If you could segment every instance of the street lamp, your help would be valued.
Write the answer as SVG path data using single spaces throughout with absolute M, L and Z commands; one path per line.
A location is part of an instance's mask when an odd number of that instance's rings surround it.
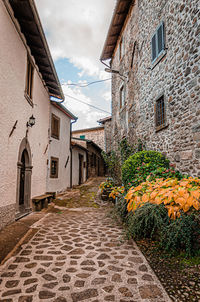
M 35 117 L 32 115 L 29 119 L 29 120 L 26 125 L 27 127 L 31 127 L 35 125 Z
M 117 70 L 116 70 L 109 68 L 105 68 L 105 71 L 109 73 L 117 74 L 121 77 L 126 78 L 124 79 L 128 79 L 128 76 L 127 75 L 119 74 L 121 73 Z

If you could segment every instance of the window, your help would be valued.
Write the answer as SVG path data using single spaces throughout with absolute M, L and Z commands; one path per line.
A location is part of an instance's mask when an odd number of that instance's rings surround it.
M 56 139 L 59 139 L 60 125 L 60 118 L 53 114 L 52 113 L 51 126 L 51 136 Z
M 33 80 L 34 68 L 32 63 L 29 57 L 27 57 L 27 66 L 26 83 L 25 92 L 25 96 L 32 105 L 32 94 L 33 84 Z
M 166 126 L 166 120 L 165 111 L 165 107 L 164 96 L 162 96 L 156 101 L 155 108 L 155 116 L 156 130 L 159 130 Z
M 120 108 L 122 108 L 125 104 L 125 97 L 126 99 L 125 92 L 125 88 L 123 84 L 120 89 Z
M 151 41 L 152 57 L 152 63 L 154 63 L 157 58 L 164 52 L 165 48 L 165 44 L 164 29 L 164 22 L 162 22 L 159 26 L 155 33 L 154 34 Z
M 94 162 L 93 166 L 96 167 L 96 154 L 93 153 Z
M 80 135 L 80 139 L 85 139 L 85 135 Z
M 54 157 L 51 157 L 51 161 L 50 172 L 50 178 L 58 178 L 58 173 L 59 159 Z
M 119 43 L 119 60 L 121 60 L 124 55 L 124 38 L 122 37 Z

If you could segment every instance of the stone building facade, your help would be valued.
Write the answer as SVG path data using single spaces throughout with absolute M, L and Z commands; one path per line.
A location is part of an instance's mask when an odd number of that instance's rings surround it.
M 109 60 L 112 76 L 112 148 L 116 150 L 118 142 L 126 136 L 131 144 L 136 143 L 140 138 L 145 144 L 147 149 L 161 151 L 175 164 L 177 169 L 195 176 L 200 176 L 200 104 L 199 49 L 200 33 L 198 0 L 187 1 L 183 0 L 161 0 L 149 1 L 145 0 L 127 1 L 118 0 L 101 58 L 101 61 Z
M 111 152 L 112 140 L 112 126 L 111 128 L 112 122 L 111 124 L 112 120 L 112 117 L 110 116 L 99 120 L 98 121 L 99 123 L 104 126 L 104 148 L 106 149 L 104 149 L 106 153 L 110 153 Z
M 86 169 L 86 177 L 87 179 L 92 177 L 103 176 L 105 175 L 105 164 L 103 158 L 101 154 L 102 153 L 102 149 L 96 144 L 93 141 L 86 139 L 72 137 L 72 143 L 77 145 L 77 144 L 87 150 Z
M 90 128 L 77 130 L 72 131 L 72 135 L 73 137 L 85 139 L 93 141 L 96 145 L 97 145 L 103 150 L 105 150 L 104 139 L 104 128 L 103 126 L 99 126 L 99 127 Z

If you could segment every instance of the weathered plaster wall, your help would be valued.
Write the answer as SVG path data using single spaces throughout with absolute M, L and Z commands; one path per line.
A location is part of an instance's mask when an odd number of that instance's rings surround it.
M 200 84 L 198 61 L 199 63 L 199 54 L 198 50 L 199 46 L 200 34 L 198 18 L 198 1 L 195 0 L 187 2 L 183 0 L 159 0 L 151 1 L 143 0 L 141 1 L 136 1 L 123 33 L 125 40 L 125 47 L 126 51 L 125 55 L 119 63 L 118 47 L 112 62 L 112 68 L 121 70 L 124 73 L 128 72 L 129 77 L 126 86 L 127 95 L 126 104 L 120 111 L 119 106 L 119 87 L 123 81 L 117 75 L 113 75 L 112 94 L 112 103 L 113 119 L 112 123 L 113 139 L 113 148 L 116 148 L 116 144 L 123 136 L 127 136 L 132 144 L 139 138 L 146 143 L 147 149 L 151 149 L 158 150 L 166 154 L 167 156 L 181 171 L 200 176 L 200 99 L 199 94 Z M 152 66 L 151 61 L 151 37 L 162 20 L 165 24 L 166 46 L 166 54 L 156 66 Z M 166 114 L 168 127 L 157 132 L 155 128 L 155 118 L 154 107 L 156 99 L 164 93 L 165 98 Z M 135 50 L 132 69 L 131 64 L 133 49 L 133 45 L 136 40 L 137 46 Z
M 1 220 L 1 207 L 3 214 L 6 205 L 13 212 L 6 216 L 9 219 L 4 219 L 4 225 L 12 221 L 15 214 L 16 196 L 17 168 L 18 154 L 21 141 L 26 135 L 26 123 L 31 115 L 33 114 L 36 119 L 35 127 L 29 128 L 27 137 L 30 144 L 32 156 L 32 179 L 31 196 L 43 194 L 46 190 L 46 170 L 47 154 L 44 153 L 48 140 L 49 114 L 49 99 L 48 94 L 42 83 L 37 71 L 34 72 L 33 97 L 34 108 L 32 108 L 25 98 L 24 95 L 26 74 L 27 52 L 4 6 L 2 0 L 0 3 L 0 89 L 1 92 L 0 97 L 0 136 L 1 140 L 0 145 L 1 162 L 0 171 L 0 222 Z M 9 135 L 17 119 L 17 126 L 11 137 Z
M 99 127 L 99 129 L 90 130 L 86 131 L 87 130 L 81 131 L 76 131 L 72 133 L 73 137 L 80 138 L 81 135 L 85 135 L 85 139 L 91 140 L 95 143 L 103 150 L 105 150 L 104 135 L 104 127 Z
M 82 150 L 82 149 L 77 147 L 73 147 L 72 154 L 72 185 L 74 186 L 79 184 L 79 154 L 83 155 L 83 162 L 85 162 L 85 165 L 83 165 L 83 182 L 87 181 L 86 180 L 86 162 L 87 160 L 86 155 L 86 151 Z
M 47 178 L 47 192 L 59 192 L 64 190 L 70 187 L 70 123 L 71 119 L 65 114 L 60 110 L 53 105 L 51 105 L 50 124 L 51 126 L 51 113 L 55 114 L 56 116 L 60 118 L 60 133 L 59 140 L 54 138 L 50 136 L 50 142 L 48 155 Z M 55 157 L 59 159 L 58 178 L 50 178 L 50 171 L 51 157 Z M 65 169 L 65 166 L 68 158 L 68 163 Z

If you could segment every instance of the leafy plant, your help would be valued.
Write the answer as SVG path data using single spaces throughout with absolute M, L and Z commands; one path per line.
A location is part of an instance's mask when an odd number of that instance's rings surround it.
M 108 189 L 108 188 L 112 189 L 114 186 L 114 182 L 112 178 L 107 178 L 106 181 L 101 183 L 99 187 L 101 190 L 102 193 L 104 189 Z
M 200 219 L 199 215 L 192 214 L 190 215 L 182 214 L 182 215 L 163 229 L 161 233 L 161 240 L 160 245 L 162 248 L 168 252 L 172 253 L 175 251 L 180 251 L 178 252 L 185 250 L 187 256 L 194 254 L 198 251 L 199 251 L 200 243 Z
M 135 148 L 133 147 L 128 143 L 126 138 L 124 138 L 119 144 L 119 149 L 121 157 L 121 163 L 123 164 L 131 155 L 135 153 Z
M 160 153 L 156 151 L 140 151 L 129 157 L 124 163 L 122 167 L 122 180 L 125 185 L 128 185 L 128 183 L 133 182 L 137 185 L 141 182 L 146 180 L 147 176 L 153 171 L 160 167 L 167 168 L 169 168 L 169 160 L 165 158 L 165 156 Z
M 163 167 L 160 167 L 156 169 L 157 170 L 151 172 L 149 176 L 147 178 L 148 181 L 154 181 L 158 178 L 164 178 L 162 179 L 173 178 L 178 178 L 176 179 L 180 180 L 187 177 L 188 176 L 184 175 L 178 171 L 173 169 L 175 168 L 170 163 L 170 167 L 171 168 L 167 169 Z
M 109 197 L 114 199 L 115 201 L 116 197 L 118 197 L 124 193 L 124 187 L 122 186 L 120 187 L 114 187 L 109 195 Z
M 108 171 L 110 175 L 114 180 L 116 183 L 120 184 L 121 182 L 121 163 L 119 155 L 114 151 L 109 152 L 111 153 L 105 153 L 103 150 L 101 154 L 108 169 Z
M 146 203 L 157 204 L 163 204 L 168 211 L 169 218 L 175 219 L 178 217 L 180 217 L 182 212 L 186 213 L 187 212 L 197 210 L 195 211 L 200 211 L 200 178 L 195 178 L 189 177 L 188 179 L 184 179 L 180 180 L 171 178 L 165 180 L 161 179 L 151 182 L 147 181 L 140 184 L 139 186 L 130 188 L 125 198 L 126 198 L 128 204 L 127 208 L 129 212 L 134 211 L 138 208 L 142 206 Z
M 167 211 L 164 205 L 159 205 L 147 203 L 143 207 L 139 208 L 133 213 L 129 213 L 127 222 L 128 230 L 128 235 L 134 238 L 138 239 L 145 238 L 149 238 L 154 239 L 159 236 L 162 231 L 162 229 L 166 227 L 167 226 L 169 222 L 169 218 L 167 214 Z

